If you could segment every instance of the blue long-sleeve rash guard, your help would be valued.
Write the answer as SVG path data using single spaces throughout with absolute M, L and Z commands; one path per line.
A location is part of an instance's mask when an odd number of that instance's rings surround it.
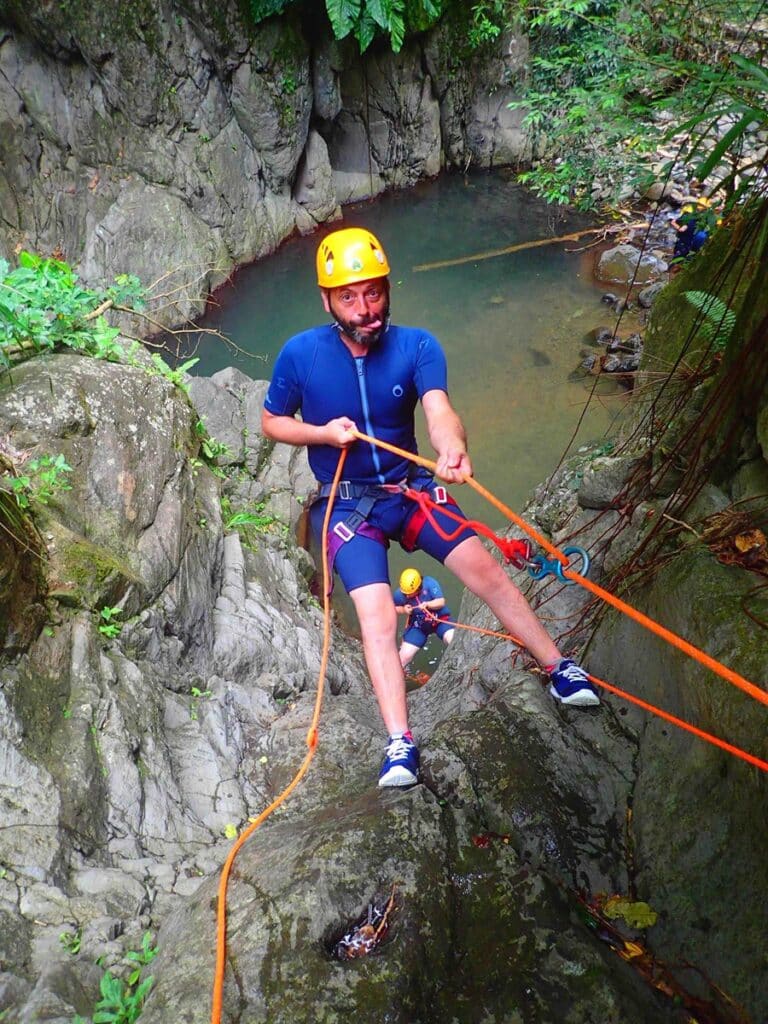
M 264 405 L 271 414 L 292 416 L 300 411 L 303 421 L 315 425 L 323 425 L 335 418 L 346 416 L 353 420 L 359 430 L 410 452 L 417 453 L 414 425 L 414 411 L 418 400 L 429 390 L 447 391 L 447 367 L 442 347 L 434 336 L 418 328 L 390 326 L 363 357 L 353 357 L 339 337 L 338 328 L 329 325 L 310 329 L 289 339 L 278 355 Z M 344 478 L 363 483 L 389 483 L 403 480 L 411 465 L 409 461 L 372 444 L 357 442 L 349 450 L 344 471 Z M 310 445 L 307 451 L 314 476 L 323 484 L 331 481 L 338 463 L 339 448 L 323 445 Z

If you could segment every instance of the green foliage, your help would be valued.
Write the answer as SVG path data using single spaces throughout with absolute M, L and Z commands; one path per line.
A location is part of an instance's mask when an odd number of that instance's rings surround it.
M 142 946 L 141 950 L 127 952 L 126 958 L 137 965 L 128 978 L 128 985 L 131 986 L 135 985 L 139 979 L 143 967 L 148 965 L 156 958 L 158 951 L 158 947 L 152 944 L 151 932 L 145 932 L 142 938 Z
M 20 509 L 26 510 L 34 503 L 46 506 L 57 492 L 72 489 L 66 481 L 66 474 L 72 471 L 62 454 L 56 456 L 44 455 L 34 459 L 25 464 L 25 471 L 11 479 L 11 486 L 16 502 Z
M 197 358 L 193 358 L 184 362 L 174 369 L 165 361 L 159 353 L 156 352 L 151 354 L 151 359 L 155 372 L 166 379 L 173 385 L 188 393 L 189 386 L 185 379 L 187 372 L 200 360 Z
M 267 18 L 280 13 L 291 4 L 295 0 L 251 0 L 250 5 L 251 17 L 256 24 Z
M 468 41 L 471 49 L 477 49 L 496 40 L 509 21 L 508 0 L 482 0 L 471 7 L 472 17 L 468 32 Z
M 626 184 L 645 187 L 654 176 L 651 165 L 659 146 L 670 142 L 677 147 L 681 133 L 687 133 L 690 141 L 681 147 L 680 158 L 692 163 L 691 173 L 702 179 L 719 167 L 720 185 L 733 202 L 750 187 L 740 157 L 746 131 L 768 127 L 768 77 L 757 59 L 724 52 L 723 41 L 733 30 L 747 32 L 758 6 L 754 0 L 676 0 L 665 6 L 641 4 L 636 0 L 541 0 L 522 6 L 523 26 L 531 40 L 532 55 L 527 91 L 513 106 L 526 110 L 525 121 L 538 161 L 523 180 L 551 202 L 571 202 L 585 209 L 594 207 L 598 193 L 606 193 L 616 201 Z M 742 193 L 737 196 L 737 165 Z
M 715 352 L 723 351 L 733 333 L 736 322 L 736 314 L 718 297 L 709 293 L 700 291 L 687 291 L 683 293 L 686 300 L 702 314 L 703 319 L 699 331 Z
M 110 639 L 119 635 L 122 625 L 115 620 L 122 614 L 122 610 L 118 607 L 112 607 L 106 606 L 99 610 L 99 618 L 101 621 L 98 627 L 99 632 Z
M 221 501 L 223 524 L 225 531 L 238 531 L 245 546 L 254 549 L 258 546 L 258 537 L 271 533 L 286 534 L 288 528 L 275 514 L 266 511 L 266 503 L 262 501 L 256 503 L 249 508 L 233 512 L 229 498 L 225 496 Z
M 213 694 L 210 689 L 201 690 L 200 688 L 193 686 L 190 691 L 192 699 L 190 705 L 190 717 L 193 721 L 198 719 L 198 710 L 200 701 L 202 700 L 211 698 Z
M 19 266 L 11 271 L 6 260 L 0 260 L 0 366 L 8 366 L 20 357 L 66 347 L 102 358 L 118 359 L 123 351 L 116 341 L 119 331 L 108 325 L 102 314 L 104 309 L 117 304 L 138 309 L 143 305 L 140 282 L 133 276 L 121 275 L 110 288 L 100 292 L 79 285 L 77 276 L 65 262 L 22 251 L 19 256 Z
M 699 78 L 709 86 L 712 96 L 712 103 L 695 115 L 685 127 L 696 136 L 691 149 L 691 157 L 703 156 L 696 169 L 696 175 L 701 181 L 713 172 L 718 172 L 719 182 L 717 190 L 722 192 L 728 206 L 735 205 L 754 185 L 754 175 L 763 168 L 764 159 L 754 157 L 749 161 L 741 160 L 747 132 L 768 131 L 768 74 L 758 62 L 739 53 L 732 53 L 726 68 L 705 68 L 697 71 Z M 730 128 L 718 139 L 719 125 L 730 124 Z
M 400 51 L 407 31 L 423 31 L 435 23 L 446 5 L 446 0 L 326 0 L 325 8 L 335 38 L 342 39 L 352 35 L 358 43 L 360 52 L 364 52 L 379 32 L 388 35 L 391 48 L 395 53 Z M 288 8 L 296 0 L 251 0 L 250 5 L 251 16 L 255 24 Z
M 241 511 L 234 513 L 225 514 L 224 528 L 228 531 L 235 530 L 242 530 L 246 528 L 251 528 L 257 532 L 262 533 L 268 532 L 276 525 L 282 526 L 279 519 L 273 514 L 265 511 L 265 502 L 258 502 L 251 511 Z
M 204 422 L 202 419 L 198 419 L 195 425 L 195 432 L 201 443 L 201 453 L 205 461 L 212 464 L 218 457 L 230 457 L 233 453 L 229 446 L 210 437 Z
M 82 929 L 79 928 L 74 931 L 68 931 L 60 933 L 59 938 L 59 942 L 66 951 L 72 955 L 77 955 L 80 951 L 82 936 Z
M 158 948 L 152 945 L 150 933 L 144 933 L 141 950 L 128 952 L 125 957 L 136 964 L 125 982 L 107 970 L 100 980 L 100 998 L 96 1003 L 92 1017 L 92 1024 L 135 1024 L 141 1014 L 144 1003 L 154 981 L 152 976 L 140 981 L 140 977 L 143 967 L 151 963 L 157 954 Z M 71 1024 L 87 1024 L 80 1016 L 76 1014 Z

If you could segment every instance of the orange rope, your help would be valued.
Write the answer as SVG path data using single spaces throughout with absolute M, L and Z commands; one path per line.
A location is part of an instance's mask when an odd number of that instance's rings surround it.
M 453 627 L 475 632 L 505 640 L 512 642 L 521 648 L 525 646 L 521 641 L 510 634 L 506 633 L 498 632 L 483 628 L 446 619 L 440 619 L 432 613 L 428 613 L 428 618 L 434 619 L 443 624 Z
M 763 770 L 768 772 L 768 762 L 746 752 L 674 716 L 669 713 L 626 692 L 588 673 L 590 679 L 598 685 L 675 725 Z
M 568 568 L 568 558 L 549 541 L 485 488 L 471 477 L 467 477 L 464 482 L 468 484 L 548 552 L 562 563 L 564 576 L 576 582 L 635 621 L 739 688 L 759 702 L 768 705 L 768 693 L 668 629 L 593 582 Z M 355 430 L 355 436 L 359 439 L 379 446 L 434 472 L 437 465 L 432 461 Z
M 237 853 L 251 835 L 287 798 L 305 775 L 314 756 L 318 742 L 318 726 L 330 645 L 330 623 L 329 570 L 326 537 L 334 500 L 347 452 L 342 448 L 325 513 L 322 530 L 322 561 L 324 580 L 323 606 L 324 610 L 324 635 L 315 706 L 311 722 L 306 736 L 307 754 L 292 780 L 267 808 L 244 829 L 233 845 L 223 866 L 219 883 L 217 908 L 216 959 L 212 999 L 211 1024 L 220 1024 L 223 996 L 226 954 L 226 900 L 228 879 Z

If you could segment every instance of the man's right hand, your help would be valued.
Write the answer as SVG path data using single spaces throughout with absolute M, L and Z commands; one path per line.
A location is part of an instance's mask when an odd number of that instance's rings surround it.
M 326 438 L 325 443 L 335 447 L 343 448 L 347 448 L 356 440 L 355 431 L 357 430 L 356 425 L 352 420 L 347 417 L 339 417 L 328 422 L 325 426 Z

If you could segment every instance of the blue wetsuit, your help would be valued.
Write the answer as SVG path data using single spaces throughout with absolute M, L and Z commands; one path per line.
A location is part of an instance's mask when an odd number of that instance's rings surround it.
M 292 416 L 300 411 L 303 421 L 319 426 L 344 415 L 353 420 L 361 431 L 417 454 L 414 421 L 415 404 L 430 390 L 447 391 L 447 367 L 442 347 L 434 336 L 419 328 L 389 326 L 364 356 L 354 357 L 340 338 L 337 326 L 328 325 L 304 331 L 288 340 L 278 355 L 264 405 L 271 414 Z M 420 489 L 428 489 L 432 479 L 423 470 L 415 473 L 411 462 L 370 443 L 356 442 L 348 451 L 344 473 L 346 481 L 359 486 L 409 481 Z M 385 546 L 369 537 L 356 535 L 338 549 L 334 565 L 348 591 L 375 581 L 390 584 Z M 389 539 L 398 539 L 416 509 L 413 502 L 399 494 L 381 493 L 366 521 Z M 308 456 L 313 473 L 322 485 L 332 481 L 341 451 L 328 445 L 309 445 Z M 474 533 L 468 528 L 452 541 L 444 541 L 428 522 L 418 534 L 417 546 L 442 562 L 452 549 Z M 341 492 L 334 502 L 331 527 L 346 519 L 358 504 L 355 498 L 345 500 Z M 310 514 L 314 535 L 319 536 L 325 509 L 325 500 L 314 502 Z M 456 531 L 456 521 L 437 512 L 435 517 L 448 532 Z
M 421 648 L 430 636 L 435 633 L 442 639 L 445 633 L 455 628 L 448 620 L 453 620 L 450 610 L 445 604 L 441 609 L 431 612 L 421 609 L 416 609 L 409 614 L 403 637 L 404 641 Z M 444 596 L 439 583 L 434 577 L 424 576 L 418 594 L 407 596 L 399 589 L 394 591 L 393 598 L 396 607 L 408 604 L 414 605 L 427 602 Z

